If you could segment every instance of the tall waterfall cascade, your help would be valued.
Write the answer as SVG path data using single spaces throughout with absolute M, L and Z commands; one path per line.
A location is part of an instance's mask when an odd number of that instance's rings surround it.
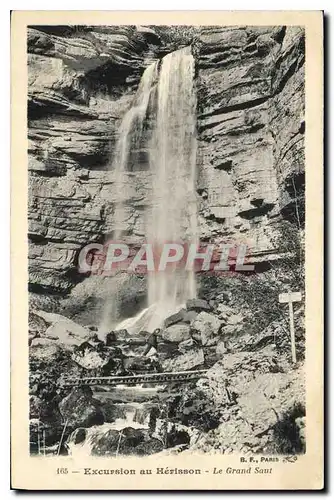
M 152 189 L 152 217 L 147 228 L 147 240 L 159 246 L 166 242 L 197 242 L 197 214 L 195 193 L 196 157 L 196 96 L 194 84 L 194 60 L 189 47 L 169 54 L 163 58 L 158 82 L 157 115 L 150 150 L 150 168 L 153 174 Z M 168 269 L 164 271 L 148 274 L 148 306 L 156 305 L 156 311 L 152 323 L 159 322 L 178 308 L 189 298 L 196 297 L 196 286 L 194 273 L 183 269 Z
M 127 173 L 130 154 L 134 145 L 138 147 L 142 134 L 153 85 L 157 78 L 158 72 L 158 61 L 150 65 L 144 72 L 141 79 L 133 104 L 124 116 L 120 126 L 111 168 L 114 175 L 115 189 L 116 197 L 115 201 L 114 224 L 115 228 L 114 235 L 114 240 L 117 241 L 121 239 L 122 235 L 122 229 L 127 217 L 128 182 Z M 103 315 L 101 319 L 100 328 L 101 331 L 107 331 L 111 320 L 114 325 L 118 315 L 119 288 L 122 284 L 123 278 L 121 277 L 116 286 L 111 285 L 105 305 Z
M 115 175 L 116 195 L 117 196 L 114 216 L 115 232 L 114 236 L 115 240 L 121 239 L 122 232 L 121 228 L 126 216 L 126 201 L 128 197 L 128 192 L 127 187 L 128 183 L 127 174 L 129 157 L 133 147 L 138 147 L 142 134 L 153 85 L 157 77 L 158 61 L 150 65 L 144 72 L 141 79 L 134 102 L 122 120 L 118 134 L 112 167 Z
M 125 115 L 121 124 L 113 162 L 113 168 L 115 175 L 116 190 L 119 194 L 116 203 L 114 220 L 115 224 L 115 239 L 121 239 L 121 229 L 126 213 L 127 192 L 125 179 L 132 148 L 137 145 L 142 136 L 149 104 L 154 109 L 150 136 L 147 142 L 147 149 L 149 153 L 149 166 L 151 183 L 150 200 L 145 212 L 146 242 L 152 244 L 155 251 L 160 252 L 164 243 L 179 243 L 183 244 L 196 243 L 198 239 L 196 195 L 195 185 L 196 179 L 196 98 L 194 78 L 195 65 L 190 46 L 166 55 L 161 62 L 155 62 L 148 67 L 143 74 L 133 105 Z M 147 288 L 147 309 L 134 318 L 130 318 L 119 324 L 117 329 L 127 328 L 133 332 L 143 329 L 150 331 L 160 326 L 166 317 L 179 309 L 188 299 L 196 297 L 196 282 L 194 272 L 180 267 L 169 266 L 163 271 L 148 271 Z M 114 298 L 108 297 L 107 303 Z

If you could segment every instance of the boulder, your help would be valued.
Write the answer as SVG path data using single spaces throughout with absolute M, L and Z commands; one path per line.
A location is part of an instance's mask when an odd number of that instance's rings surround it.
M 79 428 L 75 430 L 70 437 L 70 438 L 73 442 L 73 444 L 79 444 L 85 441 L 87 434 L 87 432 L 85 428 Z
M 129 357 L 124 359 L 124 369 L 126 372 L 135 373 L 140 373 L 156 371 L 156 367 L 155 365 L 150 358 L 142 356 L 136 356 L 132 357 Z
M 242 323 L 243 319 L 243 315 L 240 313 L 235 313 L 234 309 L 220 302 L 217 306 L 217 314 L 220 320 L 224 322 L 227 325 L 236 325 Z
M 118 419 L 126 419 L 127 415 L 126 416 L 127 410 L 127 406 L 124 405 L 112 404 L 110 400 L 107 398 L 105 399 L 102 395 L 102 399 L 99 399 L 99 401 L 102 411 L 103 409 L 104 419 L 105 423 L 109 423 L 114 422 Z
M 211 311 L 212 307 L 210 305 L 206 300 L 202 299 L 189 299 L 186 304 L 186 307 L 188 311 Z
M 106 346 L 101 342 L 95 342 L 90 341 L 84 343 L 77 347 L 75 346 L 73 351 L 72 358 L 77 364 L 84 368 L 89 370 L 94 369 L 100 369 L 100 375 L 103 375 L 103 370 L 111 373 L 119 370 L 122 366 L 123 355 L 121 349 L 117 347 Z
M 234 335 L 238 333 L 242 330 L 242 328 L 240 324 L 228 324 L 224 326 L 223 326 L 220 331 L 220 335 L 223 337 L 225 336 L 229 336 Z M 234 339 L 236 343 L 239 339 L 240 338 L 238 338 Z
M 167 359 L 172 358 L 180 354 L 180 352 L 178 348 L 180 344 L 178 343 L 165 341 L 161 339 L 161 341 L 159 338 L 158 343 L 158 354 L 159 358 L 161 361 Z
M 94 456 L 103 456 L 110 455 L 114 456 L 119 455 L 136 455 L 136 448 L 151 440 L 147 430 L 143 429 L 136 429 L 131 427 L 127 427 L 120 430 L 109 429 L 102 431 L 104 430 L 98 428 L 92 429 L 91 433 L 87 433 L 89 440 L 92 444 L 91 453 Z M 144 455 L 144 448 L 141 446 L 139 449 L 139 455 Z
M 161 338 L 165 341 L 179 343 L 190 338 L 191 337 L 190 332 L 190 326 L 187 324 L 176 324 L 170 326 L 164 330 L 163 330 L 161 334 Z
M 44 424 L 46 443 L 49 445 L 51 445 L 59 442 L 64 426 L 64 422 L 61 414 L 59 410 L 57 402 L 57 398 L 52 399 L 54 400 L 48 401 L 44 400 L 40 408 L 39 419 Z
M 42 341 L 30 346 L 29 351 L 29 392 L 31 396 L 33 395 L 39 397 L 43 402 L 43 406 L 48 401 L 56 397 L 60 388 L 60 379 L 63 377 L 79 377 L 82 370 L 71 358 L 72 352 L 63 345 L 57 342 L 46 339 L 34 339 Z
M 145 441 L 145 439 L 149 439 L 149 435 L 147 429 L 134 428 L 130 426 L 121 430 L 122 438 L 121 436 L 120 450 L 122 454 L 131 454 L 136 446 L 137 446 Z
M 89 429 L 80 428 L 75 430 L 67 439 L 66 446 L 70 453 L 74 451 L 77 446 L 81 447 L 87 443 L 90 448 L 90 454 L 93 456 L 114 456 L 121 455 L 125 456 L 136 455 L 140 456 L 149 455 L 162 451 L 163 447 L 162 442 L 158 439 L 151 437 L 146 429 L 127 427 L 120 430 L 114 429 L 106 425 L 92 427 Z
M 41 318 L 49 325 L 44 334 L 49 337 L 55 338 L 62 343 L 69 346 L 82 344 L 82 342 L 91 338 L 92 334 L 90 329 L 82 326 L 60 314 L 50 313 L 39 310 L 34 312 L 35 315 Z
M 189 445 L 190 441 L 190 434 L 189 430 L 185 425 L 183 429 L 182 427 L 184 426 L 173 425 L 169 430 L 168 428 L 167 441 L 167 446 L 168 448 L 172 448 L 179 445 Z
M 120 434 L 118 430 L 110 429 L 101 436 L 95 437 L 97 438 L 92 437 L 90 438 L 93 443 L 91 450 L 91 456 L 101 456 L 116 455 L 117 448 L 120 438 Z
M 190 325 L 191 334 L 196 340 L 200 338 L 203 346 L 211 346 L 217 344 L 218 340 L 218 334 L 221 326 L 221 322 L 218 317 L 212 314 L 202 311 Z
M 59 342 L 55 339 L 36 337 L 33 339 L 32 340 L 30 345 L 33 347 L 40 346 L 45 346 L 46 348 L 53 345 L 57 345 L 57 342 Z
M 183 321 L 185 323 L 190 323 L 197 317 L 198 313 L 198 312 L 194 310 L 189 310 L 191 311 L 185 311 Z
M 165 443 L 169 449 L 173 448 L 176 452 L 177 448 L 180 452 L 181 451 L 187 448 L 189 444 L 197 440 L 201 432 L 201 431 L 192 426 L 192 427 L 175 422 L 169 421 L 166 426 L 166 419 L 157 418 L 156 423 L 155 429 L 151 436 Z M 178 396 L 178 403 L 176 403 L 176 408 L 178 411 L 178 404 L 182 402 Z M 175 403 L 174 401 L 173 407 Z
M 28 337 L 28 345 L 31 346 L 32 342 L 34 339 L 39 337 L 39 334 L 37 333 L 33 333 L 29 332 Z
M 46 331 L 45 335 L 48 336 L 56 337 L 58 341 L 65 345 L 69 346 L 80 345 L 84 341 L 90 339 L 91 333 L 88 329 L 78 334 L 78 330 L 72 328 L 72 325 L 65 321 L 61 321 L 50 325 Z
M 116 332 L 108 330 L 101 329 L 96 332 L 94 332 L 92 329 L 93 335 L 96 333 L 96 335 L 97 339 L 103 342 L 108 345 L 109 344 L 116 341 L 118 337 L 116 334 Z
M 232 315 L 228 317 L 228 325 L 238 325 L 243 322 L 243 317 L 240 313 L 238 314 L 232 314 Z
M 57 362 L 58 358 L 60 358 L 63 352 L 63 350 L 58 343 L 49 339 L 34 338 L 29 350 L 30 363 L 52 363 Z
M 161 452 L 164 448 L 163 444 L 160 440 L 153 438 L 150 439 L 145 441 L 137 446 L 136 447 L 134 451 L 135 451 L 135 455 L 140 456 L 145 456 L 150 455 Z
M 173 359 L 168 359 L 162 362 L 163 371 L 185 371 L 194 369 L 204 364 L 204 355 L 202 349 L 192 349 L 184 354 L 171 358 Z
M 178 348 L 179 352 L 180 352 L 183 354 L 190 350 L 194 349 L 199 344 L 192 338 L 190 338 L 179 343 Z
M 110 331 L 112 332 L 107 333 L 105 337 L 105 342 L 107 346 L 112 346 L 117 340 L 116 333 L 114 331 Z
M 177 424 L 178 430 L 186 430 L 192 439 L 193 430 L 198 437 L 197 431 L 202 431 L 207 432 L 212 429 L 216 428 L 219 424 L 220 416 L 220 410 L 218 405 L 216 406 L 209 400 L 204 392 L 195 387 L 186 384 L 182 389 L 170 402 L 170 406 L 173 412 L 174 421 L 179 423 Z M 168 422 L 168 431 L 175 425 L 171 422 Z M 159 422 L 157 422 L 157 428 L 154 437 L 159 429 Z
M 233 309 L 225 304 L 223 303 L 218 303 L 216 309 L 219 319 L 224 320 L 226 323 L 228 319 L 233 313 Z
M 101 353 L 94 350 L 90 350 L 82 354 L 80 353 L 73 353 L 72 358 L 78 365 L 85 369 L 89 370 L 94 369 L 98 369 L 104 367 L 108 362 L 110 358 Z
M 182 309 L 176 313 L 172 315 L 167 318 L 166 319 L 164 323 L 165 328 L 169 328 L 168 327 L 173 325 L 184 321 L 184 318 L 186 311 L 185 309 Z
M 107 364 L 103 365 L 102 369 L 101 370 L 101 376 L 123 375 L 125 371 L 124 368 L 124 364 L 123 357 L 117 357 L 113 358 L 110 358 Z
M 59 404 L 59 409 L 65 423 L 68 422 L 68 428 L 74 429 L 78 427 L 90 427 L 94 425 L 101 425 L 104 421 L 103 413 L 97 401 L 93 399 L 93 394 L 90 388 L 86 386 L 82 387 L 74 388 L 69 395 L 62 400 Z

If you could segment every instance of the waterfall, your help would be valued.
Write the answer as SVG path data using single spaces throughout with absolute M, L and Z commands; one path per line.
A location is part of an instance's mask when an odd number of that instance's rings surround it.
M 133 148 L 139 149 L 142 137 L 143 128 L 146 116 L 153 84 L 157 76 L 158 63 L 154 62 L 143 73 L 137 92 L 133 106 L 128 111 L 122 120 L 118 134 L 112 167 L 115 177 L 116 195 L 114 221 L 115 226 L 114 239 L 117 240 L 121 237 L 122 229 L 126 216 L 126 207 L 128 179 L 127 176 L 129 156 Z
M 159 248 L 165 242 L 182 243 L 192 243 L 197 241 L 197 213 L 195 193 L 196 157 L 196 96 L 194 82 L 194 60 L 189 46 L 171 53 L 163 58 L 158 82 L 157 115 L 150 148 L 150 167 L 152 174 L 152 201 L 150 222 L 147 229 L 147 240 Z M 149 331 L 158 326 L 164 318 L 182 306 L 188 298 L 196 297 L 196 286 L 194 272 L 169 267 L 166 271 L 154 272 L 148 274 L 148 306 L 156 305 L 156 310 L 149 327 Z
M 126 202 L 128 198 L 128 185 L 129 180 L 127 175 L 129 158 L 132 148 L 139 148 L 142 137 L 143 128 L 149 104 L 151 92 L 153 84 L 157 77 L 158 61 L 147 67 L 142 76 L 135 98 L 134 103 L 124 116 L 120 126 L 111 168 L 114 175 L 115 191 L 114 232 L 113 239 L 117 241 L 121 239 L 123 226 L 126 224 L 127 212 Z M 117 283 L 113 282 L 110 287 L 99 329 L 103 332 L 110 330 L 110 322 L 114 323 L 118 316 L 119 291 L 126 280 L 124 276 L 120 276 Z
M 121 124 L 113 164 L 117 196 L 114 218 L 115 226 L 115 240 L 119 239 L 126 220 L 127 184 L 129 180 L 127 174 L 129 158 L 133 149 L 140 147 L 152 89 L 157 82 L 157 90 L 153 104 L 154 112 L 151 135 L 147 144 L 149 152 L 149 166 L 151 178 L 151 198 L 145 214 L 146 232 L 146 242 L 153 244 L 156 252 L 160 251 L 164 243 L 180 243 L 187 244 L 197 242 L 197 214 L 195 185 L 196 177 L 196 98 L 194 79 L 194 60 L 189 46 L 166 55 L 162 60 L 159 68 L 158 62 L 152 64 L 144 71 L 133 105 L 125 115 Z M 164 271 L 149 272 L 147 297 L 148 309 L 145 318 L 145 329 L 150 331 L 160 326 L 166 317 L 180 308 L 188 299 L 196 296 L 196 284 L 194 272 L 170 266 Z M 104 322 L 117 301 L 114 293 L 108 300 Z M 136 325 L 137 317 L 132 321 L 126 320 L 129 327 Z M 139 324 L 143 328 L 143 312 Z

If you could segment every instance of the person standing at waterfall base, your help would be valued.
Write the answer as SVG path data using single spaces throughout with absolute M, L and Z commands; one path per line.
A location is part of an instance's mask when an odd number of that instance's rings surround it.
M 161 366 L 159 362 L 159 358 L 157 350 L 158 348 L 158 342 L 157 338 L 161 331 L 160 329 L 156 329 L 153 333 L 149 335 L 143 355 L 147 358 L 149 359 L 151 368 L 153 368 L 153 371 L 157 372 L 161 372 L 163 371 Z
M 143 355 L 149 358 L 153 361 L 158 361 L 158 355 L 157 348 L 158 344 L 157 337 L 160 332 L 160 329 L 156 329 L 148 338 L 145 349 Z

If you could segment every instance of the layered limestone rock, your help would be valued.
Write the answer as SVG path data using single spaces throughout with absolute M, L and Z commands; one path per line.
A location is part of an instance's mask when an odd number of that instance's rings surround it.
M 143 69 L 147 66 L 153 53 L 161 44 L 159 37 L 150 28 L 129 26 L 93 27 L 49 27 L 39 26 L 28 29 L 28 65 L 29 69 L 28 104 L 29 132 L 29 193 L 30 283 L 33 290 L 41 291 L 68 292 L 81 277 L 77 269 L 77 257 L 81 248 L 89 242 L 102 241 L 104 235 L 112 231 L 113 201 L 115 197 L 113 176 L 108 170 L 115 141 L 115 132 L 121 118 L 130 104 Z M 135 234 L 140 232 L 140 212 L 145 180 L 138 179 L 136 191 L 132 195 L 129 221 Z
M 28 29 L 29 86 L 28 90 L 29 188 L 29 266 L 31 291 L 65 295 L 86 276 L 78 272 L 78 254 L 86 243 L 102 242 L 114 231 L 115 175 L 108 169 L 112 161 L 117 131 L 122 118 L 131 105 L 141 75 L 148 64 L 170 50 L 153 27 L 115 26 L 35 26 Z M 196 61 L 196 80 L 198 95 L 198 195 L 200 236 L 202 240 L 242 241 L 250 247 L 253 261 L 261 261 L 279 257 L 275 241 L 283 217 L 302 226 L 304 173 L 303 136 L 305 129 L 303 112 L 304 56 L 303 29 L 296 27 L 207 27 L 199 29 L 193 51 Z M 143 213 L 148 201 L 150 181 L 145 151 L 139 151 L 136 157 L 142 164 L 127 173 L 128 196 L 123 231 L 132 242 L 139 242 L 144 238 Z M 296 202 L 299 208 L 296 222 Z
M 303 120 L 304 50 L 303 30 L 295 27 L 230 27 L 226 28 L 208 27 L 201 30 L 198 60 L 199 124 L 199 173 L 198 192 L 201 198 L 200 221 L 202 239 L 215 239 L 220 237 L 225 241 L 241 240 L 249 247 L 253 260 L 277 258 L 275 243 L 281 217 L 288 217 L 288 211 L 293 220 L 295 201 L 302 195 L 304 166 L 303 139 L 305 125 Z M 295 183 L 297 192 L 292 189 Z

